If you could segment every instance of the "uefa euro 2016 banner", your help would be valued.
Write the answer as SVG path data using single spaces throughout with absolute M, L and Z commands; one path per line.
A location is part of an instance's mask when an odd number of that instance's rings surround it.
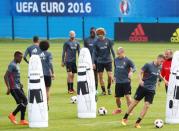
M 12 14 L 15 15 L 24 15 L 35 16 L 33 15 L 40 16 L 46 15 L 53 16 L 92 16 L 113 17 L 178 17 L 179 15 L 179 0 L 12 0 Z

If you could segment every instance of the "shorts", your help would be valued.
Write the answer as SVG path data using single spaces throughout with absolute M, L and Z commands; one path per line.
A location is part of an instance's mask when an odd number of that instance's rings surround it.
M 153 102 L 153 100 L 155 95 L 155 91 L 148 90 L 141 86 L 140 85 L 136 91 L 135 96 L 134 94 L 134 99 L 138 101 L 142 100 L 144 97 L 144 101 L 146 102 L 149 102 L 151 105 Z
M 131 87 L 130 82 L 128 83 L 116 83 L 115 88 L 115 97 L 124 97 L 124 95 L 131 95 Z
M 51 81 L 51 76 L 44 76 L 44 80 L 46 88 L 47 88 L 51 87 L 52 79 Z
M 107 72 L 112 72 L 112 62 L 108 62 L 110 63 L 98 63 L 97 66 L 97 71 L 100 72 L 104 72 L 104 68 Z
M 66 64 L 66 68 L 67 72 L 77 73 L 77 68 L 76 63 L 71 62 L 67 62 Z
M 80 90 L 82 94 L 82 95 L 86 95 L 89 94 L 89 89 L 87 81 L 83 81 L 85 82 L 78 82 L 77 87 L 77 94 L 80 95 Z
M 29 90 L 29 103 L 34 103 L 34 99 L 35 99 L 37 104 L 40 103 L 44 102 L 43 101 L 43 99 L 42 90 L 40 89 L 32 89 L 34 90 Z
M 22 104 L 27 105 L 27 99 L 24 93 L 23 89 L 11 89 L 10 94 L 11 92 L 11 94 L 15 100 L 17 104 L 19 104 L 24 103 Z

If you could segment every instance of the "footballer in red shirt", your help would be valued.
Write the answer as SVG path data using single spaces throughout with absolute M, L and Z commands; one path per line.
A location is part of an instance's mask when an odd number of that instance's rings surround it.
M 172 64 L 173 51 L 170 49 L 168 49 L 166 50 L 164 56 L 165 54 L 165 61 L 163 63 L 161 71 L 161 76 L 162 76 L 165 83 L 166 93 L 168 89 L 168 83 L 170 74 L 171 62 Z

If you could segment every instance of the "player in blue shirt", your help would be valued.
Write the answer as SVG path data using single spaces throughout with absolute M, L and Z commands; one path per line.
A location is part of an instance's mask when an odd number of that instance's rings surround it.
M 125 96 L 127 103 L 128 107 L 131 103 L 131 79 L 133 72 L 135 72 L 136 69 L 134 63 L 129 58 L 125 56 L 125 52 L 123 48 L 121 47 L 119 47 L 117 51 L 117 53 L 118 57 L 114 60 L 114 68 L 115 68 L 114 72 L 115 86 L 115 91 L 116 103 L 118 107 L 119 108 L 115 110 L 111 113 L 113 114 L 117 114 L 122 112 L 121 107 L 121 97 L 123 97 Z
M 104 69 L 106 69 L 108 77 L 108 83 L 107 87 L 108 91 L 108 95 L 111 95 L 111 85 L 113 80 L 112 69 L 112 60 L 113 62 L 111 55 L 113 56 L 113 59 L 115 59 L 115 54 L 113 48 L 113 42 L 107 38 L 105 38 L 105 36 L 106 32 L 105 32 L 104 28 L 98 28 L 96 31 L 97 36 L 98 38 L 94 45 L 94 49 L 92 57 L 93 64 L 93 68 L 96 69 L 97 69 L 99 75 L 99 79 L 102 91 L 102 95 L 106 95 L 105 83 L 104 82 L 103 75 Z M 97 61 L 97 65 L 95 64 L 95 60 Z
M 70 31 L 69 33 L 70 39 L 64 43 L 62 55 L 62 63 L 61 65 L 62 67 L 66 66 L 67 74 L 67 81 L 68 89 L 68 93 L 73 94 L 74 92 L 73 84 L 74 78 L 75 73 L 77 73 L 76 58 L 76 54 L 77 52 L 79 56 L 80 50 L 80 45 L 79 43 L 75 38 L 76 35 L 74 31 Z
M 39 37 L 38 36 L 34 36 L 33 39 L 33 45 L 29 46 L 26 50 L 23 57 L 26 63 L 30 63 L 29 62 L 27 59 L 28 54 L 30 58 L 31 56 L 31 55 L 35 54 L 39 54 L 40 52 L 39 44 L 40 40 L 39 42 Z
M 84 40 L 84 47 L 88 48 L 90 52 L 92 58 L 93 51 L 94 49 L 94 45 L 97 39 L 96 36 L 96 29 L 93 27 L 91 27 L 90 32 L 90 36 Z M 94 73 L 95 79 L 96 91 L 98 87 L 98 76 L 97 69 L 94 69 Z M 95 64 L 97 65 L 97 60 L 95 60 Z
M 52 79 L 56 78 L 55 77 L 53 68 L 52 59 L 53 59 L 52 55 L 48 50 L 50 46 L 49 42 L 47 41 L 41 41 L 39 45 L 39 46 L 41 50 L 40 54 L 39 55 L 41 59 L 43 71 L 44 76 L 44 80 L 46 88 L 47 98 L 47 105 L 49 101 L 49 94 L 52 81 Z M 49 109 L 49 104 L 48 107 Z
M 15 110 L 11 113 L 10 113 L 8 117 L 11 121 L 14 124 L 18 124 L 15 117 L 18 112 L 21 112 L 21 120 L 19 124 L 22 125 L 28 125 L 28 121 L 25 120 L 25 115 L 27 103 L 27 99 L 23 90 L 23 86 L 20 81 L 20 68 L 19 64 L 21 63 L 22 57 L 23 54 L 21 52 L 17 51 L 14 54 L 14 60 L 9 64 L 8 69 L 5 74 L 4 77 L 5 83 L 7 87 L 7 95 L 11 94 L 15 100 L 17 104 L 17 106 Z
M 134 96 L 134 102 L 133 100 L 128 109 L 128 110 L 122 120 L 121 124 L 123 125 L 127 125 L 128 117 L 129 115 L 142 99 L 144 98 L 144 106 L 135 124 L 136 129 L 137 128 L 141 128 L 140 123 L 142 119 L 143 119 L 147 112 L 150 106 L 153 102 L 154 97 L 156 88 L 156 84 L 158 79 L 160 76 L 160 74 L 161 66 L 164 61 L 164 56 L 162 55 L 158 55 L 157 59 L 154 61 L 150 63 L 146 63 L 141 69 L 140 73 L 139 74 L 139 86 Z

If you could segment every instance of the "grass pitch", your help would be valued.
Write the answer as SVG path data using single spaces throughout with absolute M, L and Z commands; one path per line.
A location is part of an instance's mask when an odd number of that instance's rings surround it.
M 99 96 L 98 103 L 98 107 L 103 106 L 107 108 L 108 112 L 107 116 L 99 116 L 95 119 L 77 119 L 77 106 L 74 104 L 70 104 L 70 98 L 72 95 L 67 94 L 66 77 L 66 69 L 61 67 L 61 55 L 62 51 L 63 41 L 51 41 L 51 45 L 50 50 L 52 52 L 53 58 L 54 68 L 56 77 L 52 84 L 51 91 L 50 103 L 49 120 L 49 127 L 44 129 L 31 129 L 27 127 L 15 125 L 12 124 L 7 117 L 8 115 L 16 106 L 14 99 L 10 96 L 5 95 L 6 91 L 6 88 L 3 80 L 3 76 L 6 70 L 9 63 L 13 58 L 14 51 L 19 50 L 24 52 L 27 47 L 32 43 L 28 40 L 18 40 L 14 41 L 8 40 L 0 40 L 0 77 L 1 75 L 0 84 L 0 130 L 7 131 L 12 131 L 27 130 L 36 131 L 40 130 L 59 131 L 97 131 L 132 131 L 139 130 L 134 128 L 134 124 L 138 116 L 143 105 L 143 100 L 135 110 L 133 116 L 129 117 L 129 125 L 125 127 L 121 125 L 119 121 L 121 120 L 126 110 L 126 102 L 123 98 L 122 110 L 123 110 L 122 114 L 113 116 L 111 113 L 116 107 L 114 95 L 109 96 Z M 164 50 L 169 48 L 175 50 L 179 49 L 179 45 L 177 44 L 166 43 L 164 44 L 153 43 L 143 44 L 137 43 L 133 44 L 125 43 L 115 43 L 115 50 L 120 46 L 124 47 L 126 51 L 126 55 L 133 60 L 137 68 L 137 73 L 136 71 L 132 79 L 132 96 L 133 96 L 138 85 L 138 80 L 137 76 L 140 69 L 146 62 L 149 62 L 155 59 L 157 55 L 164 52 Z M 145 118 L 142 122 L 142 130 L 149 131 L 156 130 L 153 123 L 155 119 L 159 118 L 165 120 L 165 114 L 166 96 L 165 89 L 163 83 L 157 88 L 157 92 L 155 97 L 154 102 L 151 106 L 148 113 Z M 28 65 L 22 60 L 21 67 L 21 81 L 24 86 L 24 90 L 27 91 L 27 69 Z M 174 131 L 178 129 L 179 125 L 169 125 L 165 124 L 161 131 Z M 19 120 L 19 113 L 16 118 Z M 114 93 L 114 83 L 112 87 Z M 75 89 L 76 87 L 76 80 L 75 82 Z M 99 87 L 99 92 L 101 91 Z

